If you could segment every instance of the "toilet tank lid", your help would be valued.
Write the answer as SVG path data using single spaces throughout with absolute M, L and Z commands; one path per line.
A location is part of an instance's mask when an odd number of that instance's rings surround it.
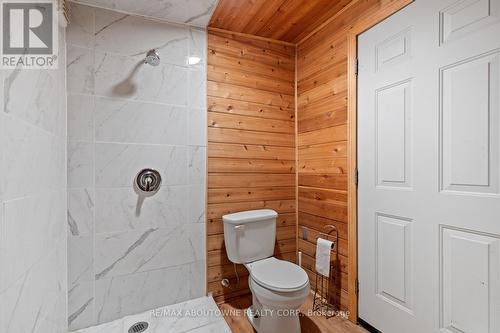
M 223 222 L 226 223 L 239 225 L 240 224 L 244 224 L 263 220 L 272 218 L 276 218 L 278 215 L 276 211 L 268 209 L 260 209 L 262 210 L 257 210 L 238 212 L 239 213 L 228 214 L 223 216 Z

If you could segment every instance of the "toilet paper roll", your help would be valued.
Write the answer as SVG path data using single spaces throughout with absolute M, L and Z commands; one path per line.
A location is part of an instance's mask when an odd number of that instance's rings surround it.
M 333 242 L 321 238 L 317 238 L 316 257 L 316 266 L 315 268 L 318 273 L 326 277 L 329 277 L 330 269 L 330 259 Z

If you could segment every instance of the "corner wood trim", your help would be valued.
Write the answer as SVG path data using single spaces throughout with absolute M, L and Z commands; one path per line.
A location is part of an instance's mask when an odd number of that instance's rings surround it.
M 358 78 L 356 69 L 357 57 L 357 39 L 359 35 L 413 2 L 415 0 L 397 0 L 382 8 L 372 15 L 362 19 L 348 31 L 347 37 L 348 67 L 348 110 L 347 114 L 348 122 L 348 226 L 348 284 L 349 306 L 349 320 L 354 323 L 358 323 L 358 297 L 357 292 L 358 270 L 358 262 L 357 229 L 358 225 L 357 214 L 357 188 L 356 181 L 357 159 L 357 80 Z

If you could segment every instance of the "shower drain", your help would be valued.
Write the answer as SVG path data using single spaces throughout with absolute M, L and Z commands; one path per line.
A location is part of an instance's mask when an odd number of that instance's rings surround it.
M 147 322 L 139 322 L 134 324 L 129 328 L 128 333 L 138 333 L 145 332 L 149 326 Z

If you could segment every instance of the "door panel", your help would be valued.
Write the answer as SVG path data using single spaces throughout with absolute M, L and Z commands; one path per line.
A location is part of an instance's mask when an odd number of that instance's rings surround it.
M 412 274 L 411 270 L 412 264 L 412 247 L 411 220 L 402 217 L 390 216 L 377 213 L 376 246 L 376 295 L 383 298 L 388 302 L 409 312 L 412 312 L 412 301 L 413 293 Z M 395 249 L 401 249 L 404 251 L 395 251 Z
M 390 37 L 379 44 L 375 46 L 376 66 L 376 70 L 381 70 L 396 64 L 403 62 L 408 59 L 411 55 L 411 29 L 406 29 Z
M 441 70 L 441 127 L 442 147 L 441 147 L 443 191 L 456 191 L 499 194 L 499 163 L 498 117 L 499 103 L 500 51 L 496 50 L 486 54 L 459 62 L 446 67 Z
M 442 280 L 443 300 L 442 304 L 443 322 L 443 327 L 450 331 L 486 333 L 493 332 L 487 327 L 498 327 L 498 313 L 490 312 L 490 298 L 493 302 L 499 291 L 498 277 L 500 260 L 500 241 L 498 237 L 468 231 L 464 231 L 447 228 L 442 228 Z
M 485 26 L 496 22 L 499 18 L 499 6 L 497 0 L 466 0 L 464 1 L 456 1 L 441 11 L 440 12 L 441 30 L 440 28 L 441 43 L 445 43 L 457 38 L 459 38 L 469 33 L 480 29 Z
M 376 101 L 375 118 L 376 116 L 376 142 L 375 153 L 377 172 L 377 186 L 386 186 L 409 187 L 411 186 L 411 109 L 411 80 L 406 80 L 377 90 L 375 95 Z
M 358 154 L 359 184 L 358 191 L 359 313 L 361 318 L 385 333 L 461 333 L 489 333 L 500 332 L 500 137 L 500 23 L 499 16 L 500 0 L 418 0 L 360 36 L 358 40 L 359 71 L 358 80 Z

